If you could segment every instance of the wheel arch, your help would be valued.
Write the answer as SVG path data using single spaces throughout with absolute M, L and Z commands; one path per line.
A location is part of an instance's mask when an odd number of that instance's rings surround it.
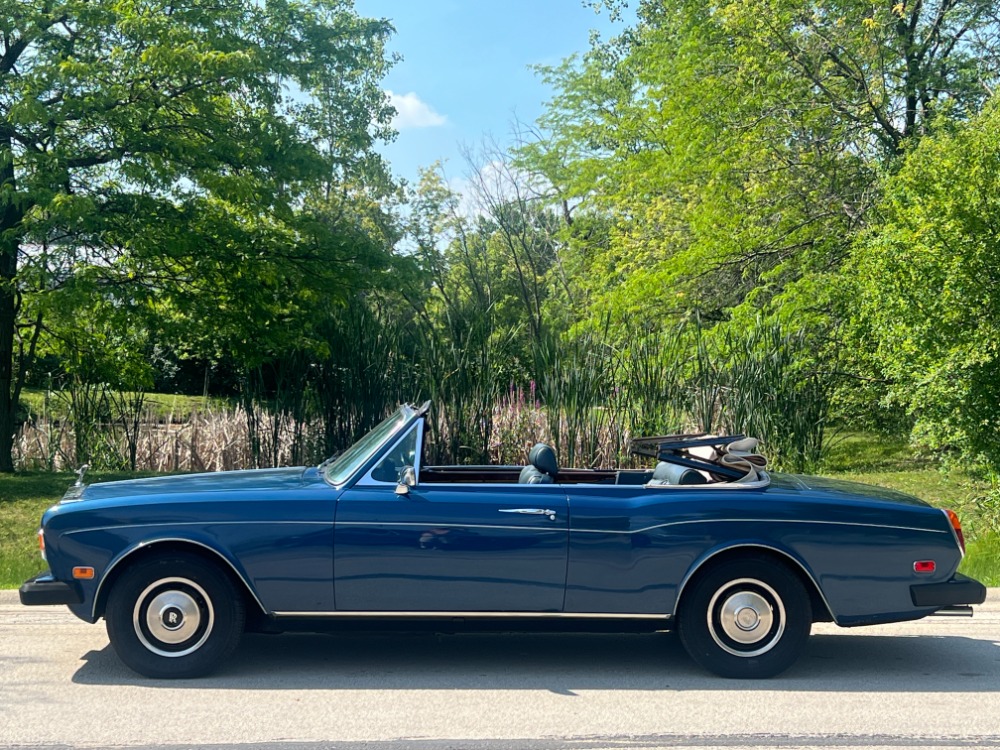
M 714 549 L 699 558 L 690 568 L 679 586 L 674 604 L 672 617 L 676 617 L 683 603 L 688 584 L 717 565 L 733 560 L 749 556 L 771 560 L 785 565 L 800 579 L 809 595 L 815 622 L 838 622 L 821 588 L 811 572 L 801 560 L 791 553 L 775 546 L 756 542 L 747 542 Z
M 130 565 L 123 565 L 126 561 L 132 564 L 159 556 L 175 553 L 180 553 L 192 555 L 218 567 L 233 583 L 243 596 L 248 609 L 252 608 L 258 610 L 260 615 L 267 616 L 267 611 L 245 576 L 230 559 L 217 549 L 203 542 L 191 539 L 178 537 L 165 537 L 142 541 L 128 548 L 116 557 L 105 572 L 96 590 L 92 612 L 92 622 L 104 615 L 109 595 L 115 583 Z

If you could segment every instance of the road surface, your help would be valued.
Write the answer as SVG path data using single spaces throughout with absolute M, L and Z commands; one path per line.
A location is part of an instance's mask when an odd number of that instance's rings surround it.
M 22 608 L 13 592 L 0 592 L 0 746 L 37 749 L 42 746 L 160 748 L 172 750 L 209 745 L 218 750 L 361 750 L 435 750 L 442 747 L 475 750 L 598 750 L 604 748 L 947 748 L 1000 747 L 1000 590 L 993 590 L 974 618 L 930 618 L 914 623 L 849 630 L 818 624 L 803 659 L 780 678 L 757 682 L 726 681 L 706 674 L 691 663 L 674 637 L 667 635 L 315 635 L 247 636 L 232 661 L 215 676 L 194 681 L 160 682 L 139 677 L 122 666 L 108 644 L 103 625 L 86 625 L 60 607 Z

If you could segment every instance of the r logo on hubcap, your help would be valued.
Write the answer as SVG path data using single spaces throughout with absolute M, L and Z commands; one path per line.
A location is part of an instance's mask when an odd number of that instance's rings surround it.
M 169 607 L 162 612 L 162 623 L 164 627 L 170 630 L 175 630 L 183 626 L 184 622 L 184 614 L 178 607 Z

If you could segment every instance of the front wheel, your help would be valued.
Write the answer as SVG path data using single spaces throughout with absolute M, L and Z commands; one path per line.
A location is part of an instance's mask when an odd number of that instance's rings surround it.
M 246 615 L 242 599 L 224 572 L 194 556 L 172 555 L 141 562 L 126 572 L 115 584 L 110 594 L 106 615 L 107 632 L 112 645 L 121 660 L 134 671 L 151 678 L 191 678 L 207 674 L 232 653 L 240 640 Z
M 800 656 L 810 633 L 812 617 L 809 595 L 799 578 L 784 565 L 767 559 L 749 558 L 722 563 L 699 575 L 680 604 L 678 629 L 681 641 L 692 658 L 702 666 L 720 676 L 732 678 L 768 678 L 783 672 Z

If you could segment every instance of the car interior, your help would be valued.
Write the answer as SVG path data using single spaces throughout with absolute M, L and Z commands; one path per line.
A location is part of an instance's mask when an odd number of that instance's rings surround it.
M 759 483 L 768 476 L 763 471 L 767 464 L 766 458 L 757 452 L 758 439 L 741 436 L 720 436 L 697 434 L 635 438 L 630 445 L 632 454 L 658 459 L 654 469 L 630 468 L 620 469 L 582 468 L 560 468 L 555 450 L 547 444 L 538 443 L 529 451 L 527 464 L 506 466 L 477 465 L 421 466 L 420 483 L 481 483 L 639 485 L 652 487 L 703 486 Z

